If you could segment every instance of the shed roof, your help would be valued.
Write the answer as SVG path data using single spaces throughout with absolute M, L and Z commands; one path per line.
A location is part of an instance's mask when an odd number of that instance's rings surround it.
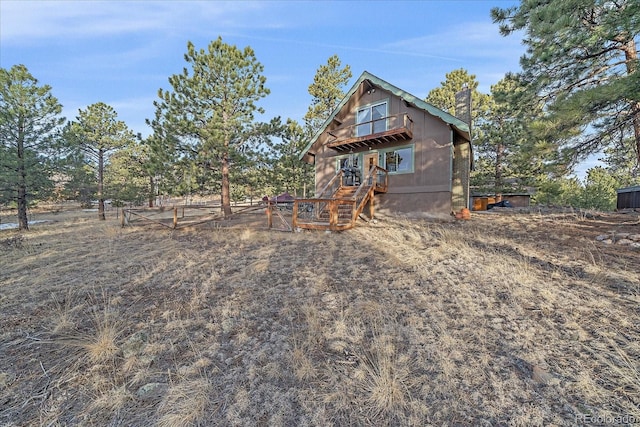
M 397 87 L 381 79 L 366 71 L 365 70 L 339 104 L 335 108 L 332 113 L 314 135 L 299 156 L 300 161 L 309 152 L 311 148 L 335 117 L 341 110 L 358 88 L 364 81 L 368 81 L 370 85 L 378 87 L 395 95 L 417 108 L 425 111 L 433 116 L 437 117 L 454 128 L 460 134 L 466 139 L 470 141 L 470 130 L 468 124 L 452 115 Z
M 640 185 L 638 186 L 634 186 L 623 188 L 617 190 L 617 193 L 638 192 L 640 192 Z

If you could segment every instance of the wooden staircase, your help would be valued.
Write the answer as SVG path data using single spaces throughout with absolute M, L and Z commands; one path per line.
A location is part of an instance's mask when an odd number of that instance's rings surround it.
M 369 216 L 373 218 L 375 194 L 386 192 L 387 188 L 388 175 L 386 170 L 374 165 L 370 170 L 360 185 L 344 185 L 342 171 L 337 174 L 325 187 L 316 198 L 308 199 L 298 199 L 294 201 L 292 227 L 295 228 L 337 231 L 353 228 L 356 224 L 358 218 L 366 206 L 369 206 Z

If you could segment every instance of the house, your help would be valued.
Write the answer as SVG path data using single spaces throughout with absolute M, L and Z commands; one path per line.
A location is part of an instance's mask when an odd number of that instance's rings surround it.
M 373 167 L 377 168 L 376 177 L 379 184 L 373 188 L 366 203 L 370 206 L 370 214 L 373 215 L 373 204 L 385 213 L 415 216 L 449 215 L 469 206 L 469 178 L 472 161 L 472 153 L 469 125 L 450 114 L 365 71 L 300 154 L 300 159 L 315 166 L 315 198 L 332 199 L 344 195 L 344 187 L 340 195 L 334 185 L 329 185 L 340 174 L 343 179 L 341 186 L 351 185 L 360 186 Z M 364 207 L 357 205 L 352 212 L 353 223 Z

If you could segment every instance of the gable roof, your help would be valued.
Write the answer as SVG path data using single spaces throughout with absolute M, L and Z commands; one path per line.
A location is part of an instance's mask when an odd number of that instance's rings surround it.
M 300 161 L 307 154 L 313 145 L 352 96 L 363 82 L 367 81 L 372 85 L 389 92 L 415 107 L 441 119 L 441 120 L 450 125 L 470 142 L 470 132 L 469 125 L 456 117 L 432 105 L 409 93 L 393 85 L 366 71 L 365 70 L 339 104 L 335 108 L 332 113 L 314 135 L 299 156 Z

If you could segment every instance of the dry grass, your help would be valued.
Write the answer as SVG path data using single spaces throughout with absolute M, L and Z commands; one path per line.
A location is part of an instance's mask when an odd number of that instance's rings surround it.
M 530 215 L 475 215 L 471 221 L 443 223 L 385 219 L 342 233 L 278 233 L 246 228 L 222 228 L 206 225 L 176 232 L 151 228 L 120 228 L 115 220 L 100 223 L 90 214 L 55 214 L 56 222 L 39 225 L 25 235 L 10 231 L 0 233 L 0 281 L 0 425 L 132 425 L 136 426 L 283 425 L 572 425 L 580 415 L 640 417 L 639 325 L 640 273 L 637 249 L 596 244 L 594 237 L 610 230 L 636 232 L 640 223 L 627 216 L 598 214 Z

